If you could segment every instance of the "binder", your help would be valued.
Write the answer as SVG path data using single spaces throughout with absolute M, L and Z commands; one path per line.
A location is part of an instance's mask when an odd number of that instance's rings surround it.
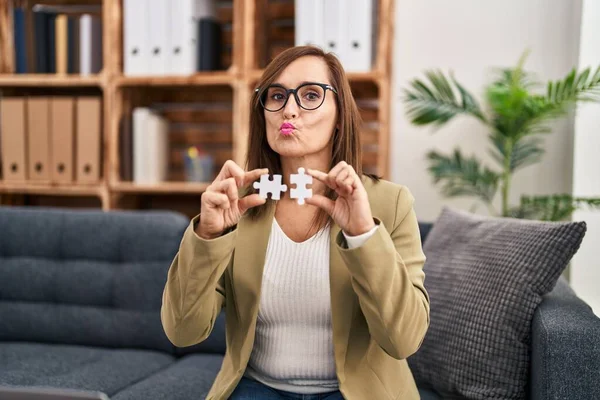
M 29 97 L 27 101 L 27 128 L 28 176 L 29 180 L 48 182 L 50 181 L 50 137 L 49 133 L 50 127 L 50 97 Z
M 147 34 L 150 48 L 150 57 L 149 66 L 151 75 L 165 75 L 169 73 L 169 60 L 167 56 L 169 42 L 168 35 L 169 13 L 169 4 L 172 0 L 152 0 L 152 5 L 149 9 L 149 30 Z
M 49 18 L 46 13 L 38 11 L 39 12 L 34 12 L 33 18 L 34 22 L 34 29 L 35 57 L 36 61 L 35 66 L 36 66 L 35 71 L 38 73 L 46 73 L 50 72 L 49 59 L 49 53 L 48 24 Z
M 324 34 L 325 21 L 324 20 L 324 2 L 321 0 L 295 0 L 295 46 L 313 45 L 325 49 Z
M 96 74 L 100 72 L 102 68 L 102 56 L 103 52 L 102 45 L 102 26 L 99 18 L 88 14 L 80 16 L 79 25 L 80 36 L 79 45 L 79 69 L 81 75 L 85 75 Z
M 56 17 L 55 27 L 55 31 L 56 67 L 56 74 L 66 74 L 68 70 L 68 44 L 67 40 L 68 28 L 68 21 L 67 16 L 63 14 Z
M 371 70 L 372 66 L 374 43 L 374 28 L 373 24 L 374 10 L 374 5 L 373 0 L 349 0 L 348 11 L 347 35 L 345 35 L 344 51 L 347 56 L 345 70 L 351 72 L 367 72 Z
M 119 147 L 119 163 L 121 180 L 126 181 L 133 181 L 133 143 L 132 120 L 131 116 L 126 115 L 121 118 L 120 124 Z
M 323 27 L 324 43 L 324 50 L 332 53 L 336 56 L 345 67 L 347 64 L 347 50 L 345 45 L 346 27 L 348 23 L 347 17 L 348 13 L 348 6 L 345 0 L 328 0 L 323 2 L 323 15 L 327 17 Z
M 56 25 L 56 21 L 57 15 L 52 13 L 46 13 L 47 24 L 46 27 L 47 30 L 46 33 L 48 64 L 48 73 L 56 73 Z
M 152 112 L 148 115 L 147 122 L 147 132 L 146 132 L 148 147 L 148 151 L 146 159 L 148 172 L 149 183 L 158 183 L 167 180 L 168 164 L 168 123 L 166 119 L 158 114 Z
M 221 62 L 220 64 L 222 43 L 221 42 L 221 27 L 218 21 L 211 17 L 198 19 L 198 37 L 199 37 L 197 49 L 198 55 L 198 71 L 215 71 L 221 69 Z
M 171 3 L 169 9 L 168 40 L 169 56 L 169 73 L 175 75 L 189 75 L 195 73 L 199 67 L 198 46 L 200 39 L 198 30 L 197 21 L 203 18 L 211 18 L 216 16 L 214 1 L 210 0 L 178 0 Z
M 141 107 L 133 109 L 133 179 L 136 184 L 154 184 L 166 180 L 168 169 L 168 123 L 166 119 L 147 108 Z
M 148 150 L 147 129 L 147 119 L 149 118 L 150 110 L 144 107 L 137 107 L 132 111 L 133 137 L 133 181 L 138 184 L 150 182 L 147 161 Z
M 50 105 L 50 116 L 51 122 L 50 127 L 51 149 L 51 181 L 57 183 L 72 183 L 74 180 L 74 150 L 75 128 L 75 99 L 72 97 L 52 97 Z
M 67 73 L 72 74 L 79 73 L 80 59 L 79 60 L 80 54 L 79 53 L 80 49 L 79 42 L 80 38 L 79 25 L 79 17 L 75 16 L 68 16 L 67 41 L 68 65 Z M 101 55 L 102 51 L 99 52 Z
M 26 130 L 26 101 L 24 98 L 12 97 L 2 97 L 0 100 L 0 143 L 3 179 L 6 181 L 19 181 L 24 182 L 27 178 L 27 167 L 26 147 L 27 143 Z
M 146 75 L 150 74 L 150 44 L 148 34 L 150 30 L 149 18 L 150 0 L 124 0 L 123 7 L 123 36 L 124 44 L 123 48 L 124 72 L 125 75 L 133 76 Z
M 76 182 L 86 184 L 96 183 L 100 180 L 101 122 L 101 97 L 78 97 L 76 100 L 76 125 L 75 129 L 76 133 Z
M 26 73 L 28 72 L 28 52 L 27 47 L 26 24 L 25 18 L 26 16 L 26 11 L 22 8 L 16 6 L 13 10 L 13 27 L 15 51 L 15 72 L 19 74 Z

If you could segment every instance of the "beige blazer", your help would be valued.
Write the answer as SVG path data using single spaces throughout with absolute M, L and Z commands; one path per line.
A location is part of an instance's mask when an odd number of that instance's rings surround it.
M 413 207 L 414 198 L 406 187 L 385 181 L 375 182 L 365 176 L 363 182 L 368 193 L 373 215 L 379 227 L 363 246 L 348 250 L 339 227 L 334 224 L 331 230 L 330 271 L 330 285 L 335 363 L 340 390 L 346 400 L 420 399 L 417 388 L 406 359 L 419 349 L 429 325 L 429 297 L 424 287 L 423 255 L 418 224 Z M 183 237 L 180 248 L 170 267 L 163 295 L 161 318 L 166 335 L 175 346 L 183 347 L 199 343 L 208 337 L 223 306 L 226 312 L 226 352 L 221 369 L 206 399 L 228 399 L 244 374 L 253 346 L 266 251 L 275 207 L 270 207 L 270 212 L 255 221 L 244 216 L 233 231 L 213 240 L 204 240 L 195 235 L 194 228 L 199 216 L 192 220 Z

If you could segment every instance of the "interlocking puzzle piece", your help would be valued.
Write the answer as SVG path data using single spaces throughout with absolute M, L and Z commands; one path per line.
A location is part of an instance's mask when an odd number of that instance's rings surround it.
M 312 189 L 309 189 L 305 186 L 308 184 L 312 184 L 313 180 L 312 176 L 305 174 L 305 168 L 298 168 L 298 174 L 290 174 L 290 183 L 296 184 L 296 188 L 291 188 L 290 193 L 290 197 L 298 199 L 298 204 L 303 205 L 305 202 L 305 198 L 312 197 Z
M 253 186 L 255 189 L 259 189 L 259 196 L 263 198 L 267 198 L 267 194 L 271 192 L 271 199 L 275 200 L 279 200 L 281 192 L 287 191 L 287 185 L 281 183 L 282 179 L 282 176 L 277 174 L 273 175 L 273 179 L 269 181 L 269 174 L 263 174 L 260 178 L 260 182 L 254 182 Z

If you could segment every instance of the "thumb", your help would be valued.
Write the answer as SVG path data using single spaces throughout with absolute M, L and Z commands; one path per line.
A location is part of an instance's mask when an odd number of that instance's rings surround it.
M 305 199 L 306 204 L 314 205 L 322 209 L 327 212 L 331 217 L 333 213 L 335 208 L 335 202 L 332 200 L 322 195 L 317 194 Z
M 251 194 L 239 200 L 238 205 L 240 214 L 244 214 L 248 209 L 264 204 L 266 201 L 266 199 L 259 196 L 261 195 L 257 194 Z

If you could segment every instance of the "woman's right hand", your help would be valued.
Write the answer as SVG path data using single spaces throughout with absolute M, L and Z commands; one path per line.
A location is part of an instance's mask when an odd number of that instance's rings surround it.
M 268 173 L 268 169 L 257 169 L 246 172 L 232 160 L 228 160 L 223 166 L 219 174 L 202 195 L 201 202 L 200 220 L 195 232 L 204 239 L 213 239 L 219 236 L 228 228 L 237 224 L 245 212 L 251 208 L 265 203 L 266 199 L 261 198 L 258 194 L 251 194 L 239 199 L 238 194 L 238 189 L 260 178 L 261 175 Z

